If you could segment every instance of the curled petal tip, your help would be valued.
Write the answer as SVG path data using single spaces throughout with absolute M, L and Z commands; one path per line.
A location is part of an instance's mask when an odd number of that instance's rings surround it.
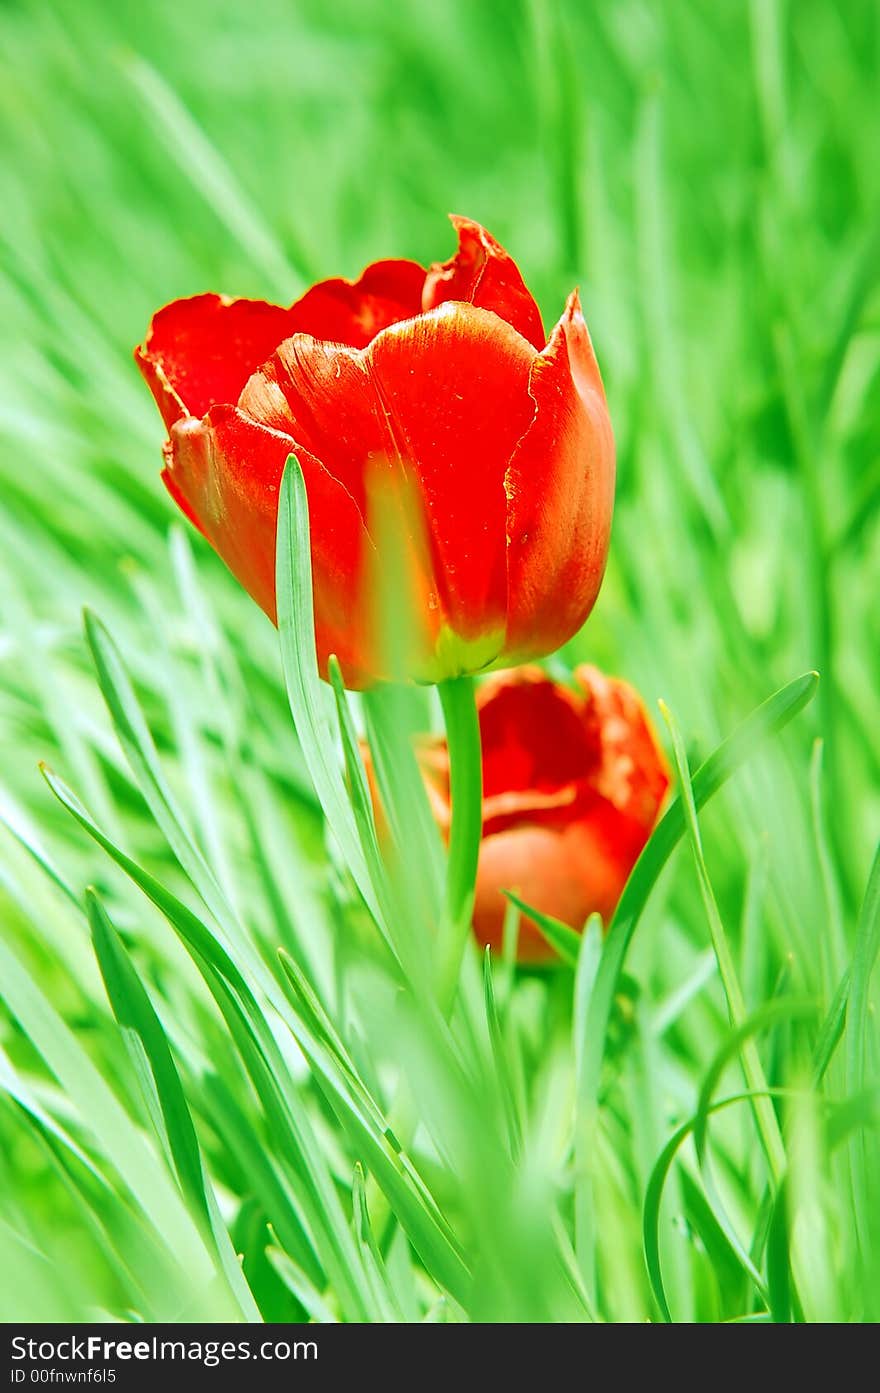
M 580 292 L 580 287 L 577 286 L 572 289 L 567 299 L 566 306 L 566 314 L 571 317 L 578 316 L 583 319 L 583 313 Z
M 461 251 L 464 240 L 469 239 L 480 242 L 487 248 L 498 251 L 507 256 L 503 248 L 481 223 L 464 215 L 449 213 L 449 219 L 459 238 L 459 251 Z
M 458 235 L 458 249 L 449 260 L 432 264 L 426 275 L 422 295 L 422 308 L 426 312 L 447 300 L 464 301 L 491 311 L 507 322 L 539 352 L 544 346 L 545 336 L 540 313 L 513 258 L 480 223 L 458 214 L 450 214 L 450 220 Z

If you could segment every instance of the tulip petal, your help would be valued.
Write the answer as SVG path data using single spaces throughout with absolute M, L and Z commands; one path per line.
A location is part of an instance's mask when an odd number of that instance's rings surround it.
M 668 765 L 641 698 L 634 688 L 621 679 L 607 676 L 594 666 L 582 665 L 577 668 L 575 675 L 584 693 L 583 723 L 597 734 L 602 749 L 593 779 L 595 789 L 617 809 L 636 824 L 649 830 L 653 827 L 670 783 Z
M 571 804 L 574 784 L 591 776 L 600 759 L 599 736 L 584 720 L 584 702 L 580 695 L 550 680 L 540 668 L 528 667 L 497 673 L 479 688 L 478 702 L 483 762 L 483 795 L 500 816 L 503 810 L 516 811 L 512 794 L 523 794 L 531 807 L 538 800 L 548 807 Z
M 364 348 L 377 333 L 391 325 L 420 313 L 425 270 L 418 262 L 400 259 L 390 259 L 374 263 L 367 267 L 357 281 L 335 278 L 323 281 L 311 288 L 292 308 L 293 325 L 282 338 L 297 332 L 356 348 Z
M 507 901 L 502 892 L 510 889 L 537 910 L 580 930 L 595 905 L 589 884 L 585 884 L 579 859 L 574 859 L 566 834 L 555 829 L 525 824 L 484 837 L 480 851 L 473 920 L 475 933 L 479 941 L 500 949 Z M 524 915 L 520 922 L 517 957 L 520 962 L 541 962 L 552 958 L 553 953 L 531 919 Z
M 610 921 L 629 875 L 651 832 L 654 818 L 645 824 L 591 789 L 582 788 L 573 807 L 548 814 L 538 806 L 524 807 L 517 816 L 485 824 L 478 869 L 474 925 L 479 941 L 501 944 L 506 902 L 501 891 L 514 890 L 526 903 L 580 931 L 589 915 L 597 911 L 606 924 Z M 521 922 L 518 958 L 522 961 L 539 961 L 553 956 L 540 933 L 526 916 Z
M 545 347 L 546 339 L 540 312 L 513 259 L 481 225 L 467 218 L 454 215 L 450 217 L 459 239 L 458 251 L 449 261 L 432 265 L 425 278 L 421 306 L 427 311 L 449 300 L 468 302 L 495 313 L 505 320 L 539 351 Z
M 144 344 L 135 351 L 135 357 L 168 426 L 185 416 L 203 417 L 214 404 L 234 404 L 251 374 L 292 334 L 300 332 L 358 347 L 365 346 L 381 328 L 420 313 L 425 270 L 417 262 L 398 259 L 380 261 L 368 266 L 356 281 L 334 278 L 318 283 L 288 309 L 264 301 L 205 294 L 171 302 L 154 316 Z
M 486 665 L 501 651 L 506 617 L 506 499 L 503 481 L 508 460 L 535 413 L 527 387 L 534 354 L 522 337 L 493 314 L 469 305 L 452 303 L 384 330 L 362 352 L 295 334 L 252 377 L 240 398 L 240 409 L 254 420 L 294 438 L 317 457 L 357 503 L 363 517 L 368 515 L 366 472 L 379 461 L 386 470 L 415 481 L 423 506 L 437 595 L 443 619 L 453 635 L 468 641 L 485 638 L 486 650 L 470 668 Z M 456 671 L 457 656 L 448 652 L 443 659 Z
M 603 387 L 576 291 L 545 349 L 534 361 L 529 389 L 535 405 L 534 418 L 511 457 L 506 479 L 508 502 L 508 616 L 506 661 L 517 662 L 553 651 L 579 630 L 593 606 L 602 582 L 609 540 L 615 479 L 614 442 Z
M 136 361 L 155 398 L 168 429 L 182 417 L 203 417 L 214 404 L 235 402 L 249 376 L 297 326 L 290 310 L 258 300 L 236 299 L 215 294 L 203 294 L 173 302 L 157 312 L 152 321 L 144 344 L 134 351 Z
M 326 675 L 328 655 L 335 652 L 349 686 L 364 685 L 372 666 L 365 649 L 365 630 L 358 620 L 362 573 L 371 546 L 357 506 L 314 456 L 286 436 L 260 426 L 233 407 L 220 404 L 202 421 L 188 417 L 173 425 L 163 480 L 174 498 L 198 526 L 235 576 L 274 621 L 276 616 L 274 563 L 279 486 L 287 456 L 294 452 L 304 472 L 309 504 L 319 666 Z

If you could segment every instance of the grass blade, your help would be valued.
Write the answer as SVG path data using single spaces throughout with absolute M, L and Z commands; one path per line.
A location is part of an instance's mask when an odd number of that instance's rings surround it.
M 246 196 L 225 161 L 157 70 L 140 57 L 126 62 L 127 76 L 184 177 L 193 183 L 256 265 L 260 266 L 280 297 L 290 300 L 313 279 L 307 267 L 296 270 L 281 250 L 272 234 Z
M 259 1321 L 260 1314 L 245 1281 L 225 1229 L 219 1223 L 217 1206 L 205 1174 L 199 1145 L 187 1102 L 165 1033 L 146 992 L 106 912 L 94 892 L 88 891 L 87 908 L 95 951 L 114 1014 L 124 1034 L 138 1040 L 148 1062 L 173 1164 L 181 1189 L 208 1241 L 214 1246 L 232 1292 L 246 1319 Z
M 332 695 L 319 678 L 315 642 L 308 503 L 305 481 L 297 458 L 289 455 L 280 488 L 277 533 L 276 591 L 282 663 L 291 711 L 306 763 L 331 831 L 364 901 L 390 945 L 390 940 L 366 864 L 355 819 L 339 765 L 334 756 L 337 746 L 337 731 L 331 713 Z
M 730 1020 L 742 1047 L 741 1060 L 746 1086 L 754 1096 L 755 1120 L 772 1180 L 778 1184 L 786 1168 L 785 1149 L 774 1108 L 767 1095 L 767 1083 L 752 1032 L 743 1035 L 742 1029 L 747 1019 L 747 1012 L 733 957 L 723 925 L 705 862 L 690 773 L 679 727 L 668 708 L 661 702 L 661 709 L 671 735 L 683 806 L 701 894 L 728 1008 Z
M 870 986 L 880 946 L 880 846 L 878 846 L 869 877 L 858 922 L 850 972 L 849 1005 L 846 1027 L 846 1070 L 848 1091 L 855 1095 L 863 1094 L 866 1086 L 866 1062 L 870 1036 Z M 878 1149 L 874 1140 L 870 1156 L 866 1137 L 854 1138 L 850 1153 L 855 1218 L 860 1245 L 870 1271 L 873 1267 L 877 1225 L 870 1200 L 869 1172 L 876 1174 Z
M 573 967 L 577 965 L 581 944 L 581 936 L 563 922 L 530 906 L 511 890 L 504 890 L 505 897 L 524 915 L 531 919 L 550 946 L 568 966 Z
M 0 994 L 80 1114 L 98 1138 L 102 1148 L 163 1243 L 173 1234 L 174 1265 L 178 1268 L 183 1291 L 190 1281 L 207 1288 L 213 1285 L 214 1267 L 183 1203 L 144 1139 L 76 1040 L 8 947 L 0 940 Z
M 583 1070 L 583 1093 L 595 1110 L 610 1017 L 618 983 L 628 949 L 656 880 L 685 830 L 685 818 L 680 797 L 667 810 L 642 853 L 625 888 L 611 924 L 590 1001 L 586 1025 Z M 705 805 L 768 736 L 783 728 L 814 696 L 818 681 L 817 673 L 809 673 L 793 681 L 769 698 L 716 750 L 694 774 L 692 782 L 694 806 L 698 809 Z

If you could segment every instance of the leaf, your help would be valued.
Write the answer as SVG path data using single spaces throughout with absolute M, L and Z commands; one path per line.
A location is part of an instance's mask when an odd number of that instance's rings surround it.
M 814 1084 L 818 1088 L 825 1074 L 843 1035 L 846 1023 L 849 1000 L 850 982 L 850 968 L 843 975 L 819 1032 L 813 1053 L 813 1074 Z
M 205 1175 L 198 1141 L 187 1102 L 165 1033 L 146 992 L 106 912 L 93 891 L 87 891 L 87 909 L 95 951 L 113 1012 L 124 1034 L 133 1033 L 141 1045 L 149 1065 L 176 1174 L 184 1195 L 217 1255 L 235 1298 L 246 1318 L 252 1321 L 260 1321 L 260 1314 L 245 1281 Z
M 574 1210 L 575 1252 L 582 1279 L 594 1292 L 596 1285 L 596 1228 L 599 1217 L 595 1214 L 593 1172 L 596 1155 L 592 1142 L 591 1121 L 589 1110 L 590 1098 L 583 1093 L 583 1066 L 589 1005 L 595 985 L 604 946 L 604 932 L 601 916 L 592 913 L 580 939 L 575 975 L 572 1021 L 572 1048 L 575 1064 L 575 1114 L 574 1137 L 575 1177 Z
M 333 756 L 337 748 L 337 732 L 332 712 L 332 694 L 319 678 L 315 641 L 308 502 L 304 476 L 295 454 L 288 457 L 280 488 L 277 530 L 276 579 L 278 622 L 283 671 L 290 707 L 303 755 L 332 834 L 366 904 L 390 947 L 391 941 L 362 850 L 357 824 L 338 762 Z
M 85 624 L 101 687 L 119 739 L 147 805 L 176 858 L 216 923 L 218 932 L 229 949 L 234 952 L 279 1012 L 284 1013 L 284 998 L 202 854 L 190 834 L 163 772 L 153 740 L 118 650 L 106 629 L 94 615 L 86 611 Z M 68 789 L 67 805 L 72 812 L 71 798 L 80 810 L 73 814 L 96 836 L 94 821 L 87 814 Z M 97 837 L 107 851 L 110 847 L 109 839 Z M 125 868 L 130 875 L 132 863 L 126 859 Z M 162 891 L 153 880 L 153 888 Z
M 26 851 L 71 904 L 75 906 L 78 912 L 81 908 L 79 898 L 76 893 L 44 847 L 37 832 L 24 812 L 14 804 L 10 798 L 4 797 L 0 803 L 0 821 Z
M 381 1321 L 388 1323 L 402 1323 L 403 1316 L 393 1294 L 384 1262 L 373 1232 L 367 1205 L 364 1170 L 358 1162 L 354 1169 L 352 1188 L 353 1225 L 356 1237 L 361 1249 L 375 1308 Z
M 208 1212 L 204 1189 L 201 1159 L 197 1138 L 183 1090 L 164 1032 L 146 993 L 95 891 L 87 890 L 86 901 L 94 948 L 114 1016 L 124 1032 L 132 1032 L 140 1039 L 150 1065 L 175 1171 L 184 1193 L 202 1221 L 207 1221 Z
M 87 1169 L 98 1183 L 104 1185 L 106 1181 L 92 1159 L 87 1155 L 66 1129 L 55 1120 L 34 1095 L 33 1091 L 15 1068 L 5 1051 L 0 1046 L 0 1088 L 44 1131 L 73 1155 L 82 1166 Z
M 153 739 L 118 649 L 105 626 L 91 611 L 85 610 L 84 617 L 86 636 L 92 653 L 101 689 L 121 745 L 140 789 L 156 822 L 181 866 L 229 941 L 241 951 L 253 954 L 244 932 L 219 883 L 187 827 L 182 813 L 164 775 Z
M 282 1154 L 296 1164 L 302 1188 L 302 1197 L 313 1233 L 324 1238 L 321 1257 L 355 1310 L 359 1309 L 357 1262 L 350 1235 L 320 1149 L 303 1110 L 294 1111 L 287 1101 L 296 1095 L 275 1038 L 248 985 L 227 952 L 195 914 L 110 841 L 63 782 L 45 768 L 43 772 L 52 791 L 80 823 L 160 909 L 185 946 L 223 1014 L 270 1121 L 279 1136 Z
M 328 665 L 336 706 L 351 805 L 370 877 L 380 903 L 387 904 L 388 893 L 373 812 L 371 796 L 339 664 L 334 654 L 330 656 Z
M 417 1173 L 410 1166 L 390 1131 L 380 1132 L 350 1092 L 344 1075 L 328 1064 L 328 1060 L 308 1035 L 298 1032 L 296 1037 L 317 1081 L 348 1137 L 352 1153 L 360 1157 L 382 1191 L 429 1273 L 461 1303 L 470 1289 L 470 1275 L 455 1239 Z
M 62 781 L 45 768 L 43 774 L 58 799 L 154 902 L 181 938 L 221 1009 L 271 1123 L 281 1139 L 282 1153 L 295 1158 L 304 1188 L 302 1197 L 313 1233 L 326 1237 L 320 1253 L 339 1289 L 355 1307 L 359 1306 L 357 1262 L 352 1266 L 351 1238 L 319 1148 L 304 1113 L 293 1114 L 284 1099 L 295 1094 L 277 1044 L 248 986 L 228 954 L 193 913 L 110 841 Z M 466 1270 L 435 1214 L 428 1210 L 401 1157 L 388 1155 L 389 1138 L 377 1134 L 351 1098 L 338 1074 L 327 1067 L 319 1052 L 309 1049 L 307 1036 L 296 1035 L 319 1078 L 329 1083 L 340 1117 L 354 1144 L 387 1195 L 427 1266 L 452 1293 L 465 1291 L 468 1280 Z
M 788 1197 L 788 1185 L 781 1184 L 774 1198 L 766 1243 L 767 1293 L 771 1316 L 775 1323 L 787 1323 L 791 1320 L 793 1294 L 791 1280 L 789 1252 Z
M 661 1267 L 659 1228 L 661 1203 L 667 1177 L 677 1152 L 694 1130 L 699 1114 L 695 1114 L 673 1133 L 661 1152 L 653 1168 L 646 1187 L 643 1205 L 643 1242 L 645 1259 L 652 1291 L 664 1321 L 671 1322 L 673 1318 L 667 1300 Z M 749 1276 L 762 1298 L 766 1300 L 766 1287 L 759 1272 L 743 1253 L 741 1245 L 731 1245 L 730 1251 Z M 752 1094 L 747 1091 L 716 1101 L 708 1106 L 708 1112 L 713 1113 L 738 1103 L 752 1102 Z M 719 1231 L 728 1237 L 728 1225 L 718 1222 Z
M 379 793 L 398 855 L 414 865 L 422 882 L 426 918 L 438 924 L 442 908 L 445 861 L 440 835 L 431 810 L 423 778 L 418 767 L 413 746 L 416 731 L 410 691 L 399 686 L 385 685 L 362 692 L 361 699 Z
M 286 1287 L 305 1309 L 313 1321 L 320 1323 L 338 1323 L 338 1319 L 303 1271 L 282 1249 L 270 1245 L 266 1250 L 266 1255 L 269 1261 Z
M 676 799 L 663 816 L 638 860 L 623 893 L 609 929 L 587 1016 L 582 1079 L 583 1095 L 592 1110 L 596 1108 L 610 1016 L 626 954 L 656 880 L 684 832 L 685 822 L 681 798 Z M 819 677 L 814 673 L 808 673 L 785 686 L 758 707 L 736 731 L 726 739 L 695 773 L 692 782 L 694 805 L 699 810 L 771 734 L 783 728 L 814 697 Z
M 186 1209 L 165 1171 L 156 1164 L 156 1157 L 64 1022 L 5 943 L 0 939 L 0 995 L 99 1142 L 101 1148 L 165 1246 L 173 1235 L 174 1261 L 187 1281 L 207 1286 L 213 1280 L 213 1264 Z
M 849 1004 L 846 1025 L 846 1074 L 848 1091 L 855 1095 L 863 1094 L 866 1086 L 866 1057 L 870 1036 L 870 985 L 880 946 L 880 845 L 878 845 L 867 884 L 857 926 L 849 982 Z M 862 1136 L 853 1139 L 850 1155 L 853 1190 L 854 1216 L 861 1246 L 866 1256 L 870 1254 L 873 1246 L 871 1213 L 872 1207 L 868 1176 L 872 1172 L 876 1173 L 878 1150 L 875 1143 L 870 1158 L 867 1139 Z
M 576 967 L 581 944 L 581 936 L 566 924 L 530 906 L 511 890 L 504 890 L 504 895 L 524 915 L 531 919 L 549 944 L 569 966 Z
M 486 1015 L 498 1089 L 500 1093 L 507 1126 L 511 1158 L 516 1163 L 521 1156 L 523 1143 L 521 1122 L 512 1080 L 504 1035 L 498 1013 L 494 988 L 490 947 L 486 944 L 483 961 L 483 978 Z
M 757 1129 L 771 1177 L 778 1184 L 786 1166 L 785 1149 L 774 1108 L 767 1096 L 767 1082 L 752 1031 L 741 1032 L 746 1019 L 746 1008 L 733 956 L 718 908 L 705 860 L 689 768 L 679 727 L 670 710 L 661 702 L 661 710 L 671 735 L 684 812 L 701 894 L 730 1018 L 741 1047 L 741 1063 L 746 1086 L 754 1097 L 753 1112 Z
M 208 138 L 159 71 L 141 57 L 125 56 L 125 72 L 154 129 L 185 180 L 195 188 L 240 245 L 253 265 L 258 266 L 285 302 L 314 279 L 309 269 L 294 264 L 284 253 L 257 208 L 252 204 L 218 149 Z
M 371 753 L 374 774 L 387 827 L 389 882 L 393 898 L 393 925 L 398 956 L 414 990 L 427 1001 L 435 994 L 434 966 L 435 950 L 442 920 L 445 858 L 438 829 L 431 812 L 425 784 L 414 754 L 413 704 L 411 692 L 399 685 L 383 684 L 360 694 Z
M 265 1146 L 261 1132 L 254 1124 L 253 1116 L 242 1108 L 223 1078 L 211 1073 L 204 1081 L 205 1108 L 225 1147 L 247 1176 L 250 1192 L 259 1202 L 264 1212 L 272 1215 L 272 1226 L 285 1250 L 310 1282 L 324 1288 L 326 1276 L 310 1239 L 297 1197 L 279 1169 L 271 1149 Z
M 363 1082 L 348 1051 L 314 991 L 293 959 L 281 948 L 279 957 L 295 1008 L 305 1027 L 315 1042 L 326 1050 L 348 1085 L 355 1092 L 359 1103 L 371 1117 L 379 1133 L 387 1135 L 388 1128 L 380 1109 Z M 296 1032 L 298 1040 L 301 1033 Z

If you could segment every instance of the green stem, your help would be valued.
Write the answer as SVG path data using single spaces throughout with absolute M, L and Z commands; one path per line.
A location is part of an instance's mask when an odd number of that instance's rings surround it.
M 445 721 L 450 769 L 451 822 L 447 867 L 445 911 L 439 947 L 439 998 L 444 1014 L 451 1008 L 471 923 L 482 826 L 482 768 L 479 724 L 474 696 L 474 685 L 472 677 L 461 677 L 441 683 L 438 688 Z

